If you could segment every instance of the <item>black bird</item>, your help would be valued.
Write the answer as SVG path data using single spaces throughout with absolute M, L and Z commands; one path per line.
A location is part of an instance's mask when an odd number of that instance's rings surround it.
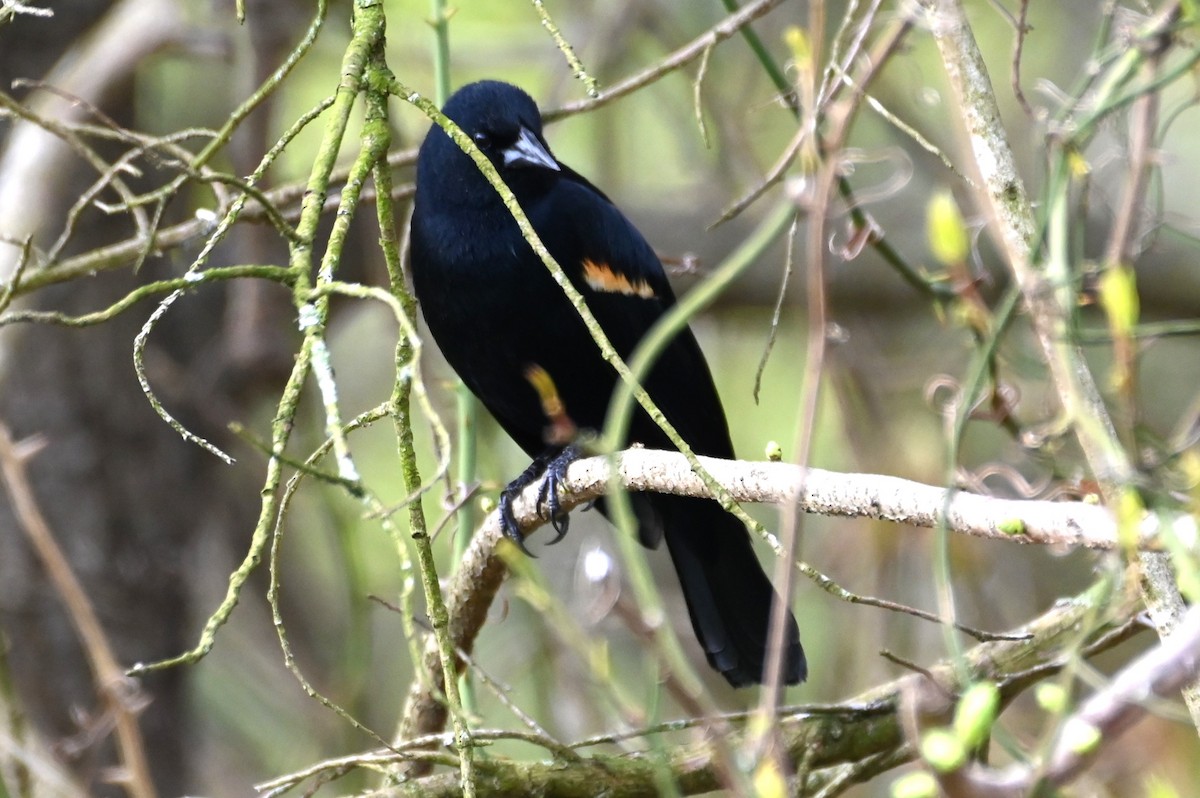
M 501 496 L 508 536 L 524 547 L 508 507 L 514 492 L 542 476 L 552 515 L 557 516 L 554 483 L 575 451 L 561 441 L 547 440 L 547 410 L 529 375 L 531 369 L 548 377 L 567 417 L 580 428 L 601 428 L 617 378 L 563 292 L 522 235 L 514 219 L 473 162 L 436 124 L 422 143 L 417 163 L 417 185 L 411 227 L 411 266 L 415 290 L 430 331 L 451 366 L 507 432 L 535 461 Z M 619 354 L 627 360 L 645 333 L 675 300 L 662 266 L 648 243 L 605 194 L 553 156 L 543 138 L 540 111 L 526 92 L 503 82 L 483 81 L 464 86 L 445 103 L 444 111 L 494 164 L 546 246 L 580 292 Z M 762 683 L 771 604 L 776 595 L 755 554 L 744 525 L 711 500 L 652 494 L 634 494 L 640 541 L 653 549 L 664 537 L 680 581 L 695 632 L 710 664 L 734 686 Z M 665 349 L 644 384 L 655 403 L 699 455 L 734 458 L 725 416 L 705 360 L 691 331 L 686 329 Z M 784 669 L 787 684 L 805 680 L 807 668 L 794 617 L 789 612 Z M 630 440 L 654 449 L 674 448 L 655 423 L 639 408 L 631 423 Z M 564 516 L 554 523 L 561 536 L 567 523 Z

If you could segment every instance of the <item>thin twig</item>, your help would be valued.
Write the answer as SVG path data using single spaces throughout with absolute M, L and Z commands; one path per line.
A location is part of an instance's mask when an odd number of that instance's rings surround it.
M 898 714 L 900 694 L 925 676 L 908 675 L 866 691 L 841 705 L 782 713 L 780 725 L 790 763 L 802 763 L 808 772 L 831 769 L 821 782 L 837 779 L 846 784 L 860 782 L 915 757 L 915 746 L 906 741 Z M 1029 640 L 984 643 L 966 652 L 968 668 L 964 678 L 951 662 L 944 661 L 926 669 L 941 695 L 957 696 L 972 681 L 984 679 L 996 681 L 1006 702 L 1030 686 L 1030 680 L 1019 677 L 1032 666 L 1046 666 L 1039 674 L 1047 677 L 1077 657 L 1081 618 L 1096 611 L 1100 591 L 1092 590 L 1056 607 L 1015 631 L 1029 635 Z M 583 795 L 602 778 L 605 786 L 617 794 L 655 795 L 657 764 L 653 748 L 614 756 L 596 754 L 566 767 L 559 762 L 528 763 L 496 758 L 481 764 L 481 790 L 496 794 L 543 794 Z M 720 786 L 713 750 L 707 743 L 679 746 L 670 758 L 671 782 L 680 795 L 709 793 Z M 1088 635 L 1088 645 L 1103 639 L 1110 646 L 1128 638 L 1139 629 L 1127 621 L 1136 612 L 1128 600 L 1101 607 L 1111 616 Z M 454 774 L 443 773 L 372 794 L 379 796 L 420 796 L 426 798 L 458 795 Z M 691 727 L 690 722 L 684 725 L 662 724 L 645 731 L 656 733 Z M 729 742 L 738 746 L 753 729 L 736 732 Z M 629 739 L 627 735 L 615 735 L 598 743 Z M 447 735 L 432 738 L 445 744 Z
M 1125 732 L 1146 714 L 1148 699 L 1170 697 L 1195 678 L 1200 669 L 1200 608 L 1193 607 L 1171 636 L 1123 668 L 1108 685 L 1090 697 L 1080 708 L 1065 719 L 1060 733 L 1043 761 L 1011 766 L 998 770 L 979 764 L 971 764 L 941 776 L 940 780 L 948 794 L 985 798 L 1021 798 L 1054 787 L 1062 787 L 1073 781 Z
M 1064 244 L 1066 187 L 1060 186 L 1048 205 L 1051 217 L 1048 252 L 1039 264 L 1035 250 L 1036 230 L 1033 213 L 1000 120 L 998 105 L 979 49 L 959 0 L 923 0 L 927 18 L 949 79 L 958 98 L 973 154 L 984 183 L 983 198 L 1009 267 L 1021 291 L 1050 370 L 1052 382 L 1090 468 L 1106 501 L 1115 505 L 1138 478 L 1129 454 L 1124 450 L 1095 379 L 1069 334 L 1071 314 L 1075 305 L 1069 255 Z M 1155 52 L 1154 45 L 1165 36 L 1181 12 L 1179 2 L 1167 2 L 1134 33 L 1147 47 L 1128 47 L 1090 92 L 1088 105 L 1078 121 L 1077 147 L 1103 116 L 1125 105 L 1141 93 L 1155 91 L 1170 75 L 1151 81 L 1134 92 L 1119 93 L 1140 65 Z M 1141 554 L 1146 600 L 1161 636 L 1169 635 L 1185 611 L 1168 561 L 1158 553 Z M 1200 730 L 1200 687 L 1192 685 L 1184 694 L 1195 724 Z
M 131 798 L 153 798 L 156 794 L 151 778 L 142 735 L 137 723 L 137 714 L 146 703 L 135 682 L 126 676 L 118 662 L 90 599 L 55 539 L 49 524 L 42 514 L 27 476 L 20 445 L 14 442 L 8 427 L 0 422 L 0 470 L 17 518 L 66 608 L 84 649 L 97 689 L 114 718 L 118 749 L 125 774 L 122 784 Z
M 595 109 L 614 101 L 654 82 L 700 57 L 710 48 L 734 35 L 754 21 L 782 3 L 785 0 L 757 0 L 725 18 L 706 32 L 657 62 L 651 67 L 621 81 L 593 97 L 569 103 L 557 109 L 544 111 L 542 115 L 544 121 L 549 122 L 574 114 Z

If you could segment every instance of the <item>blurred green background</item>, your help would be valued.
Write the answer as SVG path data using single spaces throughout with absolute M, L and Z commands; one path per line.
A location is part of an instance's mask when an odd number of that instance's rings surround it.
M 603 108 L 553 124 L 546 134 L 556 155 L 610 194 L 665 258 L 695 257 L 700 278 L 743 240 L 779 189 L 735 220 L 708 230 L 721 211 L 759 181 L 794 136 L 795 122 L 744 41 L 735 36 L 712 51 L 700 92 L 708 146 L 695 117 L 695 64 Z M 943 389 L 962 380 L 975 343 L 967 327 L 916 292 L 871 250 L 843 258 L 845 208 L 836 206 L 826 264 L 831 334 L 811 465 L 944 484 L 948 471 Z M 390 736 L 413 673 L 399 617 L 369 597 L 394 601 L 403 581 L 393 544 L 354 500 L 335 488 L 309 483 L 295 500 L 282 549 L 282 607 L 298 663 L 314 687 L 385 738 Z M 269 777 L 375 744 L 307 695 L 285 668 L 265 601 L 266 577 L 252 581 L 210 656 L 186 672 L 189 699 L 187 792 L 235 796 Z M 693 325 L 722 393 L 740 457 L 761 460 L 770 440 L 795 457 L 806 330 L 803 261 L 793 273 L 757 403 L 752 393 L 785 266 L 779 245 Z M 160 134 L 188 126 L 215 127 L 255 83 L 248 73 L 255 26 L 271 26 L 289 43 L 299 37 L 308 10 L 262 3 L 240 29 L 225 5 L 192 4 L 189 23 L 228 43 L 219 58 L 169 50 L 143 63 L 137 74 L 133 127 Z M 579 658 L 509 584 L 473 652 L 478 664 L 550 732 L 569 741 L 613 730 L 613 718 Z M 840 602 L 801 579 L 794 603 L 811 666 L 811 681 L 786 693 L 788 702 L 834 702 L 903 673 L 881 650 L 926 665 L 946 654 L 940 629 L 905 615 Z M 925 207 L 935 191 L 953 189 L 976 233 L 984 224 L 960 178 L 880 115 L 864 108 L 854 126 L 847 175 L 889 242 L 913 264 L 937 272 L 925 238 Z M 1163 138 L 1144 228 L 1151 241 L 1136 266 L 1144 320 L 1200 316 L 1200 287 L 1193 257 L 1200 153 L 1195 109 L 1184 111 Z M 1095 555 L 953 537 L 950 552 L 959 620 L 987 630 L 1007 630 L 1088 585 L 1096 565 Z M 583 92 L 529 4 L 475 0 L 456 6 L 449 24 L 452 85 L 487 77 L 518 83 L 548 109 L 583 98 Z M 548 9 L 601 87 L 647 68 L 724 18 L 719 2 L 622 1 L 550 3 Z M 881 523 L 809 516 L 804 522 L 802 558 L 852 591 L 936 611 L 932 532 Z M 588 634 L 609 647 L 613 680 L 650 704 L 649 661 L 639 642 L 578 576 L 581 554 L 598 549 L 616 554 L 610 528 L 597 515 L 576 513 L 568 539 L 549 549 L 545 530 L 533 537 L 537 574 Z M 1084 70 L 1106 6 L 1081 0 L 1030 5 L 1021 81 L 1032 106 L 1052 112 Z M 1200 781 L 1200 745 L 1188 724 L 1156 717 L 1140 724 L 1078 787 L 1078 795 L 1146 796 L 1153 777 L 1188 795 Z M 967 159 L 953 104 L 929 35 L 918 28 L 886 65 L 870 94 L 965 169 Z M 384 401 L 391 391 L 395 327 L 386 309 L 347 301 L 334 304 L 330 337 L 345 419 Z M 1003 464 L 981 484 L 996 495 L 1021 496 L 1020 482 L 1070 484 L 1084 476 L 1076 451 L 1026 448 L 999 427 L 982 420 L 969 425 L 958 465 L 967 476 Z M 1156 340 L 1142 352 L 1138 402 L 1145 435 L 1169 436 L 1195 403 L 1200 361 L 1193 338 Z M 1014 30 L 989 2 L 968 6 L 1002 103 L 1002 113 L 1031 197 L 1043 186 L 1046 124 L 1018 108 L 1009 80 Z M 317 45 L 270 106 L 265 145 L 334 88 L 348 30 L 348 6 L 338 2 Z M 1121 181 L 1126 132 L 1116 123 L 1103 129 L 1088 152 L 1093 192 L 1079 214 L 1079 251 L 1098 258 Z M 388 59 L 398 79 L 430 97 L 435 92 L 429 2 L 388 2 Z M 1017 416 L 1030 431 L 1054 425 L 1057 411 L 1037 349 L 1020 320 L 1001 347 L 1004 378 L 1017 396 Z M 197 634 L 249 540 L 249 527 L 228 536 L 194 540 L 187 554 L 190 616 L 184 635 Z M 391 503 L 404 498 L 390 423 L 350 437 L 364 480 Z M 704 667 L 664 552 L 650 556 L 676 628 L 720 707 L 750 707 L 755 693 L 733 691 Z M 478 474 L 489 497 L 527 462 L 489 419 L 480 417 Z M 359 281 L 387 284 L 369 209 L 355 229 L 349 274 Z M 787 63 L 783 28 L 807 23 L 806 6 L 787 2 L 753 26 L 779 63 Z M 269 175 L 270 186 L 306 178 L 321 130 L 315 125 L 296 140 Z M 263 467 L 261 454 L 228 438 L 239 461 L 220 488 L 253 503 Z M 431 346 L 422 367 L 443 423 L 455 419 L 454 378 Z M 1006 279 L 989 240 L 980 232 L 973 255 L 983 294 L 995 300 Z M 1044 730 L 1038 709 L 1023 698 L 1004 715 L 1010 735 L 1027 745 Z M 221 416 L 266 437 L 274 401 L 269 394 Z M 419 144 L 428 124 L 412 107 L 392 101 L 398 148 Z M 476 688 L 480 726 L 516 727 L 518 721 L 485 689 Z M 322 440 L 319 410 L 309 396 L 294 451 L 308 452 Z M 1098 660 L 1110 669 L 1153 642 L 1146 634 Z M 417 425 L 423 476 L 436 466 L 428 426 Z M 431 525 L 444 517 L 448 484 L 426 495 Z M 1168 110 L 1192 101 L 1195 87 L 1185 82 L 1162 97 Z M 451 569 L 453 522 L 436 539 L 444 574 Z M 495 745 L 496 753 L 535 757 L 542 752 L 514 743 Z M 771 529 L 780 523 L 771 507 L 747 508 Z M 850 794 L 886 796 L 887 777 Z M 1096 374 L 1106 375 L 1109 352 L 1095 346 Z M 658 719 L 685 713 L 664 697 Z M 829 36 L 845 4 L 828 4 Z M 674 283 L 684 293 L 699 277 L 681 274 Z M 330 789 L 343 793 L 366 782 L 346 780 Z M 282 264 L 278 241 L 263 256 Z

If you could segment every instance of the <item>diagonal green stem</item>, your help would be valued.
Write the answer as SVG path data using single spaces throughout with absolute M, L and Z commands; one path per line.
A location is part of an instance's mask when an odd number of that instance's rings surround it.
M 359 87 L 367 53 L 382 35 L 382 27 L 365 25 L 369 15 L 356 14 L 353 37 L 344 56 L 338 90 L 308 183 L 308 190 L 296 230 L 298 241 L 291 246 L 290 270 L 295 281 L 294 294 L 298 308 L 306 304 L 311 286 L 311 249 L 323 206 L 328 183 Z M 246 556 L 229 578 L 225 597 L 206 622 L 196 646 L 183 654 L 156 663 L 134 665 L 129 672 L 136 674 L 198 661 L 211 651 L 217 631 L 227 622 L 239 600 L 242 586 L 261 562 L 276 515 L 278 493 L 282 482 L 283 461 L 274 455 L 268 460 L 259 515 Z M 271 448 L 281 454 L 286 450 L 305 383 L 311 370 L 315 336 L 306 335 L 279 401 L 272 423 Z M 321 299 L 316 311 L 321 322 L 328 299 Z

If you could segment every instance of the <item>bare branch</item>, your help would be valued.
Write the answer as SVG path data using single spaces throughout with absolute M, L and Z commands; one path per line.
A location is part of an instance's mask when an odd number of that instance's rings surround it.
M 1077 777 L 1126 731 L 1147 713 L 1146 703 L 1151 697 L 1170 698 L 1195 678 L 1200 668 L 1200 608 L 1193 607 L 1179 626 L 1161 644 L 1127 665 L 1107 686 L 1088 699 L 1080 709 L 1065 719 L 1052 749 L 1041 764 L 1012 766 L 1003 770 L 994 770 L 981 765 L 971 765 L 943 776 L 943 785 L 950 794 L 984 798 L 1018 798 L 1036 793 L 1038 787 L 1066 785 Z
M 1079 625 L 1098 610 L 1099 590 L 1056 605 L 1053 609 L 1016 631 L 1029 633 L 1029 640 L 986 642 L 966 652 L 959 668 L 954 662 L 942 661 L 920 674 L 912 674 L 872 689 L 836 705 L 817 708 L 798 707 L 781 712 L 780 729 L 789 760 L 798 766 L 796 795 L 816 795 L 824 783 L 858 783 L 915 757 L 914 748 L 906 739 L 898 709 L 902 692 L 920 687 L 952 698 L 973 681 L 987 679 L 998 684 L 1005 703 L 1031 684 L 1030 673 L 1045 679 L 1078 654 Z M 598 778 L 613 795 L 658 796 L 656 749 L 651 745 L 649 753 L 588 757 L 567 767 L 556 761 L 522 762 L 493 758 L 480 763 L 477 789 L 480 796 L 536 793 L 564 798 L 595 794 Z M 669 772 L 681 794 L 690 795 L 718 789 L 711 746 L 701 743 L 670 750 Z M 1136 608 L 1129 592 L 1087 638 L 1085 654 L 1094 654 L 1128 638 L 1140 628 L 1135 619 Z M 456 773 L 429 776 L 376 794 L 382 795 L 458 796 Z
M 1138 478 L 1134 464 L 1122 446 L 1100 390 L 1070 330 L 1070 318 L 1076 303 L 1069 254 L 1060 242 L 1066 240 L 1065 214 L 1050 211 L 1047 253 L 1042 257 L 1034 248 L 1035 219 L 1000 118 L 998 104 L 980 51 L 959 0 L 923 0 L 932 33 L 958 102 L 976 166 L 983 178 L 982 203 L 992 218 L 993 233 L 1001 245 L 1010 270 L 1021 291 L 1060 401 L 1105 501 L 1114 505 Z M 1145 598 L 1160 635 L 1170 635 L 1186 610 L 1167 559 L 1159 553 L 1142 553 Z M 1155 43 L 1167 33 L 1181 12 L 1179 2 L 1167 2 L 1133 34 L 1142 42 Z M 1100 83 L 1110 95 L 1155 49 L 1131 46 Z M 1192 685 L 1184 692 L 1194 723 L 1200 730 L 1200 685 Z M 1113 110 L 1112 97 L 1100 92 L 1093 98 L 1094 108 Z M 1047 201 L 1055 207 L 1065 203 L 1066 183 Z
M 127 2 L 116 4 L 94 36 L 88 38 L 87 45 L 62 62 L 45 80 L 92 104 L 113 85 L 128 78 L 142 59 L 179 39 L 181 10 L 177 4 L 168 0 L 149 3 Z M 22 240 L 42 227 L 41 210 L 52 205 L 46 198 L 56 192 L 64 176 L 71 172 L 62 165 L 71 151 L 65 142 L 33 124 L 16 124 L 9 135 L 0 162 L 0 219 L 4 220 L 4 235 Z M 86 110 L 56 94 L 44 92 L 36 95 L 30 104 L 33 111 L 46 118 L 55 118 L 65 124 L 82 116 Z M 9 278 L 17 254 L 0 246 L 0 280 Z
M 824 515 L 873 518 L 925 528 L 936 527 L 947 504 L 947 489 L 884 475 L 842 473 L 815 469 L 804 470 L 790 463 L 730 461 L 701 457 L 700 461 L 736 501 L 780 504 L 794 500 L 797 486 L 804 485 L 798 504 L 804 512 Z M 957 491 L 950 497 L 946 522 L 952 532 L 986 538 L 1047 545 L 1112 549 L 1117 545 L 1115 520 L 1107 509 L 1087 502 L 1066 502 L 1010 500 Z M 678 453 L 634 448 L 620 454 L 618 469 L 622 483 L 630 491 L 650 491 L 711 498 L 711 494 Z M 569 493 L 563 497 L 564 506 L 576 506 L 604 494 L 609 473 L 608 459 L 599 457 L 579 461 L 569 468 L 566 484 Z
M 868 517 L 928 528 L 937 525 L 945 507 L 947 528 L 961 534 L 1026 543 L 1106 549 L 1116 546 L 1116 523 L 1109 510 L 1089 503 L 1004 500 L 957 491 L 947 505 L 945 489 L 883 475 L 842 474 L 783 463 L 729 461 L 700 457 L 705 469 L 738 501 L 781 503 L 795 501 L 797 486 L 804 485 L 797 506 L 804 512 L 850 517 Z M 497 513 L 490 514 L 473 540 L 446 590 L 451 636 L 455 646 L 469 653 L 505 575 L 505 566 L 495 550 L 502 537 Z M 711 494 L 680 453 L 631 448 L 620 454 L 617 466 L 622 486 L 631 491 L 652 491 L 710 498 Z M 433 676 L 431 686 L 415 682 L 405 707 L 400 739 L 440 731 L 446 719 L 445 708 L 438 697 L 441 675 L 439 651 L 432 643 L 426 648 L 424 665 Z M 579 460 L 568 469 L 560 502 L 564 509 L 574 508 L 606 493 L 611 467 L 606 457 Z M 536 507 L 539 484 L 533 484 L 512 505 L 519 525 L 527 534 L 548 521 Z
M 116 734 L 124 771 L 123 785 L 131 798 L 153 798 L 156 794 L 150 775 L 143 739 L 136 718 L 145 701 L 135 681 L 126 677 L 113 652 L 95 609 L 57 542 L 38 505 L 25 471 L 25 462 L 30 455 L 28 449 L 14 442 L 7 427 L 0 423 L 0 471 L 17 518 L 65 606 L 87 656 L 95 684 L 115 720 Z

